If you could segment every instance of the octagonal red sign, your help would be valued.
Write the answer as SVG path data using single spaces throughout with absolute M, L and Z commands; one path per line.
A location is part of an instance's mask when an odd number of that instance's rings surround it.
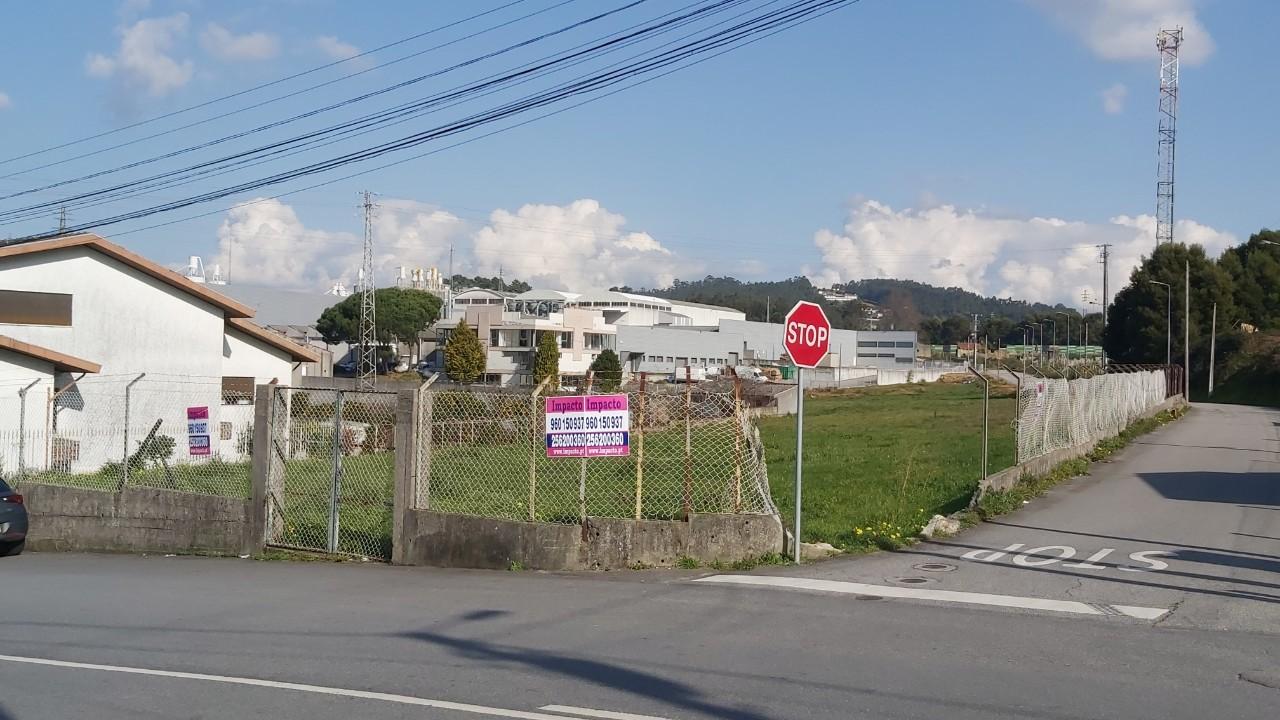
M 799 301 L 787 314 L 784 323 L 784 346 L 793 363 L 799 367 L 808 368 L 815 368 L 829 352 L 831 326 L 821 306 L 811 302 Z

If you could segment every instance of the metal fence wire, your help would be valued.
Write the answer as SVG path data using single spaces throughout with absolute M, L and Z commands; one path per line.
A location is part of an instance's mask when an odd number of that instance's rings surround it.
M 526 389 L 523 393 L 487 388 L 445 389 L 423 388 L 419 400 L 416 508 L 513 520 L 577 523 L 588 517 L 682 519 L 693 513 L 777 514 L 770 496 L 762 442 L 738 389 L 727 392 L 703 391 L 691 386 L 651 384 L 643 390 L 626 391 L 630 411 L 629 456 L 580 458 L 547 457 L 545 397 Z
M 1164 401 L 1170 393 L 1169 368 L 1112 372 L 1069 380 L 1060 378 L 1023 376 L 1018 396 L 1017 417 L 1017 444 L 1019 461 L 1025 461 L 1058 450 L 1095 440 L 1118 431 Z
M 146 375 L 91 377 L 55 386 L 49 379 L 0 383 L 0 471 L 22 483 L 50 484 L 109 491 L 138 486 L 233 497 L 249 498 L 254 413 L 252 393 L 224 393 L 222 378 Z
M 268 480 L 268 544 L 383 559 L 390 559 L 394 487 L 396 393 L 283 388 L 275 389 L 271 415 L 271 461 Z

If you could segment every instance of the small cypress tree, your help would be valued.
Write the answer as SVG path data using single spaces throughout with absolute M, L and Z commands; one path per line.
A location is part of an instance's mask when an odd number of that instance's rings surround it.
M 550 378 L 549 388 L 554 389 L 558 387 L 559 377 L 559 367 L 560 349 L 554 332 L 541 332 L 535 354 L 533 371 L 535 383 L 541 383 L 544 378 Z
M 619 357 L 612 349 L 604 349 L 593 361 L 590 368 L 594 373 L 594 382 L 602 392 L 612 392 L 618 389 L 622 380 L 622 369 Z
M 486 366 L 486 354 L 475 331 L 465 321 L 461 319 L 446 343 L 444 352 L 446 373 L 451 381 L 467 384 L 476 382 L 483 376 Z

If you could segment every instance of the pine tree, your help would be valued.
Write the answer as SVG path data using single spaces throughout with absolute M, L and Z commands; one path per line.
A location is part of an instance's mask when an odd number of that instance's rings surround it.
M 466 324 L 465 320 L 461 320 L 446 342 L 444 353 L 445 359 L 445 371 L 451 381 L 467 384 L 477 382 L 484 374 L 486 366 L 486 354 L 475 331 Z
M 604 349 L 591 363 L 590 369 L 594 374 L 594 383 L 603 392 L 613 392 L 621 385 L 622 375 L 622 368 L 618 355 L 611 349 Z
M 535 354 L 534 363 L 534 383 L 541 383 L 543 379 L 550 378 L 550 389 L 558 388 L 560 349 L 556 337 L 556 333 L 547 331 L 541 333 Z

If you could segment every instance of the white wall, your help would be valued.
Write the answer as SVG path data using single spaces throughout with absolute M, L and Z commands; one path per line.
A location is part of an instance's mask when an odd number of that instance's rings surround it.
M 0 259 L 0 287 L 17 290 L 73 294 L 73 325 L 62 327 L 0 324 L 0 333 L 101 364 L 101 375 L 121 375 L 141 373 L 215 377 L 222 373 L 223 311 L 176 288 L 88 248 L 76 247 Z
M 273 380 L 286 385 L 291 382 L 293 362 L 287 353 L 264 342 L 232 328 L 225 329 L 222 352 L 223 360 L 220 375 L 232 377 L 255 377 L 255 385 L 269 383 Z
M 23 406 L 19 391 L 30 386 L 26 393 L 25 412 L 25 429 L 28 436 L 42 429 L 47 421 L 47 401 L 53 385 L 54 371 L 52 364 L 6 350 L 0 349 L 0 475 L 12 475 L 19 468 L 19 452 L 18 431 L 22 424 Z M 22 450 L 29 466 L 42 451 L 38 442 L 27 442 Z

